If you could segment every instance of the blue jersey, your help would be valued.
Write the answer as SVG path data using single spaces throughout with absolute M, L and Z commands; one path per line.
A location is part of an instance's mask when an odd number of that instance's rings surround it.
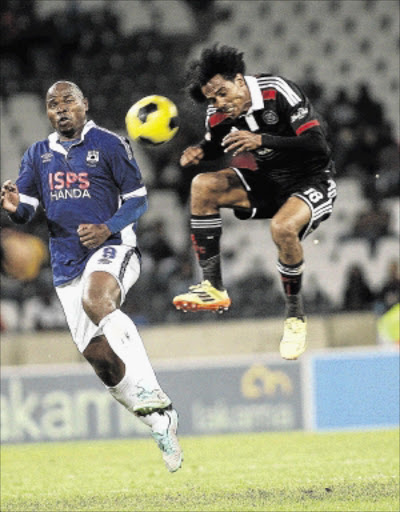
M 70 281 L 82 272 L 89 257 L 98 249 L 87 249 L 80 241 L 77 231 L 79 224 L 107 224 L 113 234 L 102 245 L 116 245 L 121 244 L 136 246 L 136 219 L 147 209 L 147 194 L 140 171 L 128 141 L 124 138 L 97 125 L 92 121 L 88 121 L 84 127 L 81 137 L 67 149 L 59 142 L 58 135 L 55 131 L 45 140 L 34 143 L 26 152 L 22 160 L 19 176 L 16 182 L 20 193 L 20 204 L 13 220 L 26 223 L 32 217 L 37 206 L 41 203 L 45 211 L 49 230 L 50 249 L 54 283 L 56 286 Z M 117 219 L 119 209 L 125 202 L 130 204 L 128 216 L 132 222 L 126 226 Z

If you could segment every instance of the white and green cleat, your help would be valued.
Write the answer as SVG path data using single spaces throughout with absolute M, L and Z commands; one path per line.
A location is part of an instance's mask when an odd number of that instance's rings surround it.
M 161 432 L 152 432 L 152 436 L 155 440 L 163 455 L 163 459 L 169 472 L 176 472 L 181 467 L 183 460 L 183 452 L 179 444 L 177 436 L 178 420 L 177 412 L 173 409 L 162 412 L 167 416 L 169 420 L 166 430 Z
M 149 391 L 142 388 L 137 394 L 135 398 L 135 404 L 133 408 L 133 412 L 139 415 L 146 415 L 159 410 L 165 409 L 171 405 L 171 401 L 167 395 L 160 389 L 156 389 Z
M 284 330 L 280 345 L 280 353 L 283 358 L 289 360 L 296 360 L 305 351 L 307 343 L 306 337 L 307 333 L 307 323 L 305 317 L 304 319 L 296 317 L 290 317 L 285 320 L 284 325 Z

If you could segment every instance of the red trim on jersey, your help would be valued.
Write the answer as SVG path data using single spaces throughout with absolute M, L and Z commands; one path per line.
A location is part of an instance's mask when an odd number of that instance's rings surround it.
M 276 98 L 276 90 L 270 89 L 266 90 L 264 90 L 262 91 L 262 95 L 264 100 L 275 100 Z
M 230 165 L 231 167 L 246 168 L 252 170 L 257 170 L 258 166 L 255 158 L 253 154 L 249 152 L 242 152 L 232 158 Z
M 312 120 L 300 126 L 296 131 L 296 135 L 299 135 L 305 131 L 315 126 L 319 126 L 320 124 L 318 120 Z
M 210 126 L 213 127 L 225 120 L 227 117 L 228 119 L 228 115 L 223 113 L 218 112 L 210 116 L 209 121 Z

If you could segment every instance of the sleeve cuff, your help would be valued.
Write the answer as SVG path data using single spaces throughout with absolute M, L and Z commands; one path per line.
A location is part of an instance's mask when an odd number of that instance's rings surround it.
M 266 133 L 262 133 L 261 135 L 262 147 L 270 147 L 270 144 L 273 143 L 274 138 L 275 137 L 271 135 Z

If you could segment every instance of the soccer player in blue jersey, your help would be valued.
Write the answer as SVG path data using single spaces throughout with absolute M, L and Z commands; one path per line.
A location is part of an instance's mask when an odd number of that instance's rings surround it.
M 279 351 L 284 359 L 297 359 L 306 349 L 306 319 L 300 294 L 302 275 L 304 266 L 302 240 L 331 214 L 337 188 L 333 179 L 334 167 L 329 146 L 320 120 L 309 100 L 298 85 L 282 77 L 265 74 L 253 76 L 246 75 L 243 54 L 234 48 L 217 45 L 203 51 L 200 58 L 191 64 L 188 74 L 188 91 L 196 102 L 208 102 L 205 138 L 198 144 L 185 149 L 179 163 L 184 167 L 198 164 L 203 160 L 212 160 L 229 152 L 234 157 L 231 166 L 218 171 L 198 174 L 191 184 L 191 237 L 203 274 L 204 281 L 191 287 L 188 292 L 174 298 L 173 302 L 178 309 L 194 312 L 204 310 L 223 311 L 229 308 L 231 301 L 222 283 L 220 253 L 220 239 L 222 231 L 220 208 L 232 208 L 239 219 L 265 218 L 271 219 L 270 230 L 278 251 L 277 267 L 283 283 L 286 302 L 286 317 Z
M 79 350 L 92 366 L 113 397 L 150 427 L 151 433 L 161 450 L 168 470 L 174 472 L 180 468 L 183 456 L 177 438 L 178 417 L 169 398 L 160 387 L 135 324 L 120 308 L 128 291 L 138 279 L 140 272 L 140 255 L 135 234 L 137 221 L 147 208 L 147 192 L 128 140 L 87 120 L 88 102 L 77 85 L 67 81 L 58 81 L 50 87 L 46 96 L 47 115 L 55 131 L 45 140 L 34 143 L 26 152 L 22 160 L 19 176 L 15 184 L 8 179 L 1 188 L 1 205 L 15 223 L 26 223 L 32 218 L 39 203 L 44 207 L 48 224 L 52 267 L 55 288 L 63 307 L 72 337 Z

